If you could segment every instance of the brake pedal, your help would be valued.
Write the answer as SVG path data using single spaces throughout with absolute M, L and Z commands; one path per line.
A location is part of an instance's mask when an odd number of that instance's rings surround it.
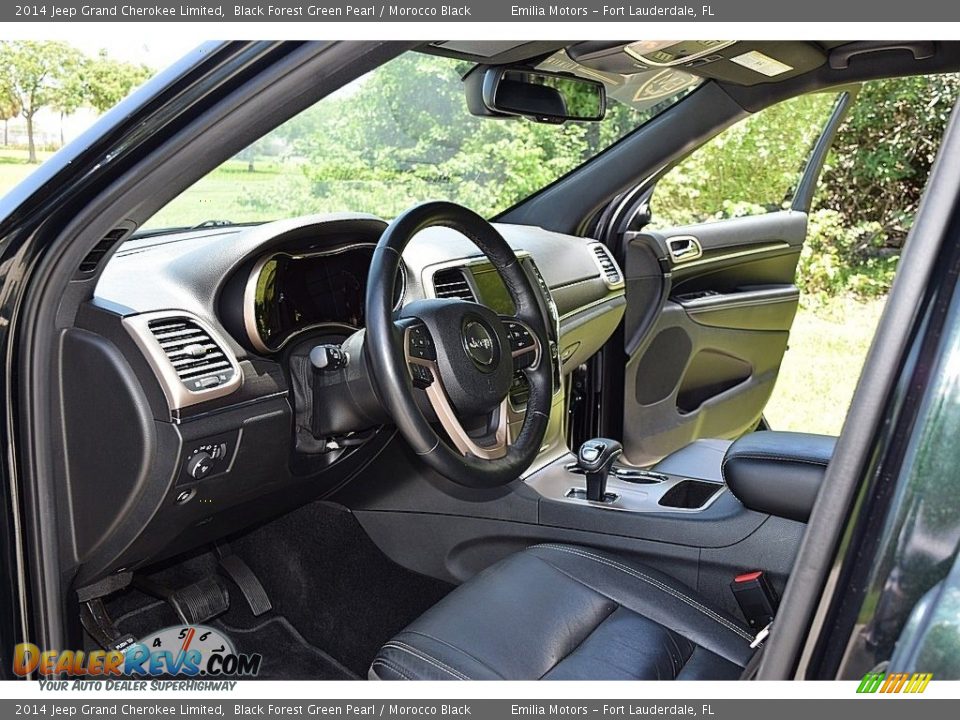
M 230 605 L 229 592 L 221 579 L 214 574 L 180 589 L 172 589 L 144 578 L 135 578 L 134 585 L 143 591 L 166 601 L 185 624 L 195 625 L 204 623 L 226 612 Z
M 272 609 L 272 604 L 263 586 L 251 568 L 239 556 L 231 554 L 223 554 L 220 558 L 220 565 L 226 573 L 238 587 L 255 617 L 262 615 Z

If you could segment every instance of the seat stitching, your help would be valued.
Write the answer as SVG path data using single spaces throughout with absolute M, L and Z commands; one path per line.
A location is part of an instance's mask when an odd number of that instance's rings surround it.
M 397 665 L 381 658 L 376 658 L 371 665 L 371 668 L 379 666 L 383 667 L 396 673 L 406 680 L 414 681 L 412 680 L 416 679 L 407 674 Z
M 579 551 L 563 546 L 543 544 L 534 547 L 550 549 L 586 558 L 613 568 L 639 579 L 677 598 L 735 633 L 745 640 L 752 642 L 754 638 L 744 631 L 703 605 L 679 591 L 634 569 L 603 557 L 584 551 Z
M 506 679 L 503 675 L 487 663 L 481 660 L 470 653 L 451 643 L 442 639 L 421 631 L 407 629 L 402 632 L 401 636 L 405 634 L 415 634 L 432 640 L 460 653 L 466 657 L 487 669 L 501 679 Z
M 460 680 L 470 680 L 470 678 L 423 651 L 401 642 L 393 640 L 385 645 L 384 649 L 392 648 L 416 657 L 440 670 Z

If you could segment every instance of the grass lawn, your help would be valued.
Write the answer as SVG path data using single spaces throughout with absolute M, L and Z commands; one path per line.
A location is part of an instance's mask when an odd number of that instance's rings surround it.
M 284 174 L 300 172 L 299 168 L 293 165 L 258 159 L 255 165 L 255 172 L 249 172 L 246 161 L 231 160 L 195 184 L 188 194 L 176 199 L 149 220 L 148 227 L 169 227 L 194 225 L 207 220 L 228 220 L 234 222 L 264 220 L 264 211 L 241 204 L 238 200 L 259 186 L 279 180 Z M 27 151 L 11 148 L 0 148 L 0 197 L 40 166 L 27 164 Z M 38 152 L 39 159 L 44 160 L 53 154 L 49 152 Z
M 0 197 L 20 182 L 40 166 L 27 163 L 28 151 L 9 148 L 0 148 Z M 52 152 L 37 151 L 38 158 L 42 161 L 51 156 Z
M 250 194 L 258 194 L 257 189 L 271 183 L 276 183 L 286 174 L 300 174 L 299 168 L 292 164 L 258 160 L 255 164 L 255 172 L 249 172 L 246 161 L 233 159 L 227 162 L 192 186 L 187 193 L 175 199 L 149 220 L 146 226 L 155 228 L 189 226 L 210 220 L 226 220 L 237 223 L 281 218 L 264 211 L 241 203 L 240 199 Z
M 870 342 L 883 306 L 883 301 L 858 302 L 839 297 L 818 308 L 801 308 L 794 324 L 789 348 L 773 395 L 766 409 L 766 417 L 774 429 L 838 434 L 840 430 Z M 191 225 L 207 220 L 229 220 L 235 222 L 263 219 L 263 212 L 244 205 L 238 201 L 248 190 L 280 180 L 285 173 L 299 173 L 299 168 L 258 159 L 253 173 L 248 172 L 246 161 L 232 160 L 196 184 L 187 196 L 176 199 L 151 220 L 149 225 L 155 227 Z M 38 167 L 26 163 L 26 151 L 0 148 L 0 196 Z M 51 153 L 40 153 L 41 160 Z
M 868 349 L 885 303 L 883 299 L 860 302 L 846 298 L 836 298 L 820 308 L 801 308 L 793 325 L 789 345 L 774 393 L 766 408 L 765 415 L 771 427 L 777 430 L 792 430 L 837 435 L 840 431 Z

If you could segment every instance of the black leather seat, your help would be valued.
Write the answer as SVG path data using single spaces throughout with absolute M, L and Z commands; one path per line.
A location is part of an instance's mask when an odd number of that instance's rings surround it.
M 370 679 L 450 680 L 489 679 L 623 680 L 628 679 L 737 679 L 753 653 L 751 632 L 727 613 L 713 608 L 689 588 L 658 571 L 605 552 L 573 545 L 545 544 L 511 555 L 462 585 L 385 645 L 371 664 Z

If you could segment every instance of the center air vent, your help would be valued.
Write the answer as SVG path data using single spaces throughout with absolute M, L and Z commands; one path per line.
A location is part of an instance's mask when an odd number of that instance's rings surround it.
M 464 269 L 460 268 L 447 268 L 435 272 L 433 276 L 434 295 L 438 298 L 457 298 L 474 302 L 476 298 L 470 285 L 467 280 Z
M 594 256 L 608 286 L 612 288 L 621 286 L 624 281 L 620 270 L 606 246 L 596 243 L 591 246 Z
M 210 327 L 195 317 L 178 312 L 160 312 L 126 317 L 124 323 L 154 370 L 172 409 L 177 409 L 230 393 L 240 385 L 242 378 L 241 371 L 234 357 Z

